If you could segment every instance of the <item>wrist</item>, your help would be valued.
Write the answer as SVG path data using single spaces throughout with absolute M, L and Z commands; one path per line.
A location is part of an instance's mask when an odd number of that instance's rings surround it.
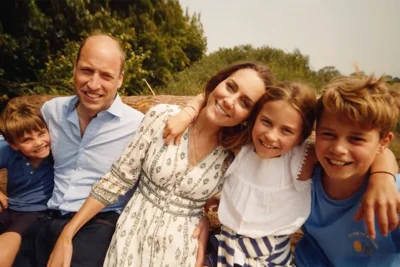
M 370 177 L 377 174 L 384 175 L 386 175 L 392 177 L 392 180 L 393 178 L 396 183 L 396 178 L 395 174 L 392 173 L 387 171 L 371 171 L 369 175 Z

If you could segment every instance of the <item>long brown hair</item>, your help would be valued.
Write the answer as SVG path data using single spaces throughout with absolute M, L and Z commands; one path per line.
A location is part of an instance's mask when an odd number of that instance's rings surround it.
M 240 70 L 245 69 L 251 69 L 257 72 L 258 75 L 263 82 L 266 87 L 274 83 L 274 77 L 272 71 L 265 65 L 259 62 L 247 61 L 245 62 L 239 62 L 235 63 L 220 71 L 212 77 L 206 84 L 204 88 L 205 99 L 204 103 L 207 103 L 210 94 L 218 85 L 229 77 L 234 73 Z M 233 149 L 242 145 L 243 139 L 243 135 L 244 125 L 247 123 L 243 123 L 238 125 L 230 127 L 224 127 L 221 132 L 219 137 L 219 141 L 222 146 L 227 149 Z

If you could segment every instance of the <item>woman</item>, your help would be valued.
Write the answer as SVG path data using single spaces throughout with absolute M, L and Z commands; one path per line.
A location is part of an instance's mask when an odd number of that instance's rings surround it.
M 209 80 L 205 87 L 205 105 L 194 123 L 186 131 L 182 142 L 178 145 L 165 146 L 162 136 L 165 123 L 170 116 L 177 113 L 179 108 L 169 105 L 158 105 L 151 109 L 146 115 L 136 135 L 120 158 L 100 181 L 94 184 L 91 194 L 80 210 L 64 229 L 57 242 L 49 262 L 48 266 L 59 266 L 60 261 L 69 266 L 72 254 L 72 238 L 83 225 L 106 206 L 111 204 L 131 188 L 140 180 L 138 188 L 121 215 L 117 224 L 115 232 L 105 259 L 104 266 L 170 266 L 195 266 L 198 242 L 190 237 L 202 216 L 201 212 L 206 200 L 221 190 L 225 172 L 232 159 L 231 155 L 221 144 L 229 139 L 231 143 L 235 143 L 235 139 L 240 140 L 241 127 L 235 127 L 246 120 L 256 102 L 265 91 L 266 86 L 272 84 L 272 73 L 267 67 L 254 63 L 240 63 L 231 66 L 219 72 Z

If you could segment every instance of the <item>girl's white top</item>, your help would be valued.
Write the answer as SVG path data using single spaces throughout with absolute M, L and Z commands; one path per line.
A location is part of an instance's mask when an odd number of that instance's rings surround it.
M 257 156 L 252 145 L 245 145 L 240 151 L 226 173 L 226 179 L 223 186 L 221 199 L 218 211 L 220 222 L 237 233 L 248 237 L 255 238 L 271 235 L 283 235 L 292 234 L 300 228 L 309 215 L 311 207 L 311 179 L 304 181 L 298 180 L 303 164 L 306 158 L 309 143 L 305 141 L 280 157 L 267 159 L 263 159 Z

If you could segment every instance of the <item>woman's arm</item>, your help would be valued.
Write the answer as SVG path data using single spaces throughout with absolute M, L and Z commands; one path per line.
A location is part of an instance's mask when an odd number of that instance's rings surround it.
M 205 100 L 204 99 L 204 94 L 200 94 L 195 97 L 189 100 L 179 113 L 169 118 L 164 128 L 163 136 L 165 140 L 165 144 L 168 145 L 173 139 L 175 144 L 179 144 L 181 137 L 184 132 L 189 126 L 197 117 L 198 113 L 200 112 L 204 105 Z
M 395 180 L 393 176 L 398 173 L 398 167 L 396 159 L 391 150 L 386 149 L 383 153 L 377 156 L 370 168 L 370 175 L 368 187 L 363 197 L 362 204 L 354 218 L 358 220 L 364 218 L 367 228 L 368 233 L 371 238 L 375 238 L 375 215 L 376 213 L 379 224 L 380 233 L 384 236 L 396 228 L 399 222 L 398 210 L 400 212 L 400 195 Z M 393 174 L 392 176 L 385 171 Z
M 64 228 L 57 241 L 47 265 L 49 267 L 70 266 L 72 255 L 72 240 L 76 233 L 92 218 L 106 206 L 117 201 L 119 196 L 125 194 L 129 189 L 133 187 L 138 179 L 143 161 L 147 153 L 152 136 L 156 131 L 160 124 L 153 121 L 158 120 L 163 120 L 164 117 L 159 115 L 162 113 L 156 108 L 152 108 L 146 114 L 143 120 L 139 126 L 138 130 L 133 139 L 126 148 L 121 157 L 112 166 L 109 172 L 100 180 L 93 185 L 90 195 L 78 212 L 68 224 Z M 166 112 L 164 107 L 162 112 Z
M 64 228 L 57 240 L 49 259 L 47 267 L 62 267 L 71 265 L 72 253 L 73 253 L 72 240 L 76 233 L 92 218 L 106 206 L 92 197 L 88 197 L 83 205 L 78 212 Z

